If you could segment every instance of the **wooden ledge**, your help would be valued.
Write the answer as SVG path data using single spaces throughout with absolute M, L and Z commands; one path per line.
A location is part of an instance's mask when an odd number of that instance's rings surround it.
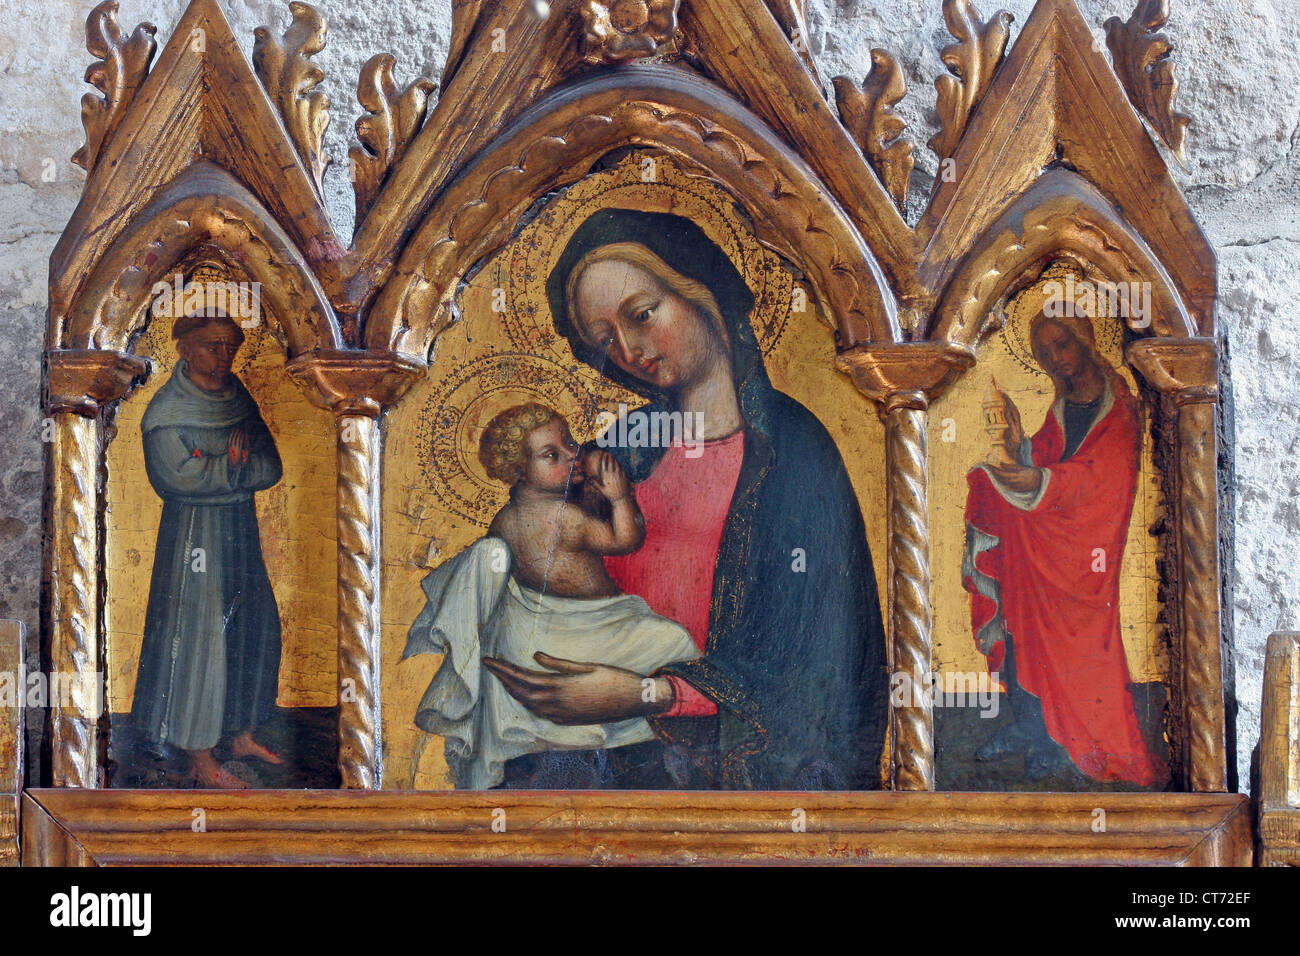
M 25 865 L 510 864 L 788 864 L 843 863 L 901 865 L 1251 865 L 1253 851 L 1249 800 L 1238 794 L 1099 794 L 584 792 L 151 791 L 50 789 L 26 791 L 22 810 Z

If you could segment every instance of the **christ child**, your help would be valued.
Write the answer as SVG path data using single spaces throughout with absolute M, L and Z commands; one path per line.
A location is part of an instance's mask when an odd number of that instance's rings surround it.
M 487 789 L 503 783 L 507 761 L 541 751 L 607 749 L 652 741 L 655 735 L 645 717 L 664 708 L 657 702 L 673 694 L 668 680 L 653 675 L 668 664 L 698 658 L 700 652 L 685 627 L 654 612 L 643 598 L 622 592 L 608 574 L 601 558 L 632 553 L 644 544 L 645 522 L 621 465 L 606 451 L 583 452 L 574 441 L 564 418 L 550 407 L 530 402 L 501 411 L 488 425 L 480 442 L 480 460 L 491 477 L 509 483 L 512 496 L 493 521 L 486 536 L 432 570 L 421 584 L 429 602 L 412 626 L 404 656 L 438 652 L 444 657 L 415 713 L 418 728 L 444 737 L 447 762 L 459 789 Z M 546 700 L 533 712 L 513 697 L 514 669 L 529 661 L 581 678 L 599 664 L 633 676 L 643 689 L 642 711 L 605 720 L 552 720 Z
M 480 459 L 491 476 L 511 484 L 511 499 L 495 517 L 487 534 L 504 539 L 514 555 L 513 575 L 521 585 L 543 593 L 572 598 L 602 598 L 621 594 L 601 560 L 607 555 L 625 555 L 637 550 L 646 538 L 644 520 L 622 466 L 610 453 L 598 450 L 583 451 L 572 438 L 566 419 L 548 406 L 530 403 L 506 409 L 490 422 L 481 440 Z

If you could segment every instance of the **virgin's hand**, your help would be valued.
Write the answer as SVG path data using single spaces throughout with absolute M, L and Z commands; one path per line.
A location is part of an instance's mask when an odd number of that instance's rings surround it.
M 483 663 L 503 684 L 509 693 L 535 714 L 560 725 L 575 725 L 601 723 L 649 715 L 667 710 L 671 705 L 671 694 L 654 693 L 650 702 L 643 701 L 644 677 L 627 670 L 606 665 L 562 660 L 539 652 L 533 658 L 550 672 L 528 670 L 498 659 L 484 658 Z

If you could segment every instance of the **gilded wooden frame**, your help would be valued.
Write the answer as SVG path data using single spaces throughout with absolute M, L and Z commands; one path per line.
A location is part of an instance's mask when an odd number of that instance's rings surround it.
M 46 404 L 54 423 L 49 492 L 49 667 L 85 678 L 49 721 L 52 789 L 26 794 L 24 831 L 29 862 L 287 859 L 751 861 L 766 858 L 902 861 L 1249 862 L 1246 798 L 1228 795 L 1221 656 L 1217 451 L 1218 361 L 1214 255 L 1173 182 L 1156 141 L 1181 152 L 1186 118 L 1173 111 L 1168 59 L 1154 73 L 1139 66 L 1160 43 L 1161 17 L 1107 23 L 1114 69 L 1071 0 L 1041 0 L 1009 51 L 1009 14 L 982 20 L 969 0 L 942 0 L 956 42 L 944 52 L 952 73 L 937 80 L 942 131 L 931 144 L 947 168 L 915 229 L 902 218 L 913 153 L 891 108 L 906 90 L 896 61 L 877 50 L 867 79 L 835 78 L 837 116 L 806 45 L 800 0 L 679 1 L 630 37 L 603 29 L 607 5 L 593 0 L 557 1 L 543 18 L 529 2 L 453 3 L 453 42 L 436 101 L 427 79 L 396 87 L 391 56 L 375 56 L 361 72 L 359 144 L 352 149 L 358 225 L 350 247 L 334 236 L 320 196 L 325 103 L 310 57 L 325 45 L 325 18 L 298 1 L 283 37 L 261 29 L 250 65 L 214 0 L 193 0 L 153 67 L 153 26 L 122 32 L 111 0 L 90 13 L 87 45 L 98 58 L 84 109 L 86 192 L 51 259 Z M 103 661 L 102 462 L 114 406 L 148 370 L 131 351 L 154 281 L 203 253 L 261 281 L 288 348 L 287 371 L 337 421 L 339 676 L 356 690 L 340 708 L 340 768 L 345 789 L 371 792 L 383 784 L 378 638 L 382 416 L 422 374 L 462 276 L 508 239 L 522 212 L 551 189 L 577 181 L 600 157 L 627 145 L 660 151 L 727 188 L 751 213 L 761 239 L 803 270 L 837 333 L 826 367 L 850 375 L 887 429 L 888 621 L 892 668 L 926 673 L 931 659 L 927 412 L 935 398 L 973 365 L 991 317 L 1053 259 L 1067 257 L 1110 278 L 1151 283 L 1158 309 L 1153 326 L 1127 346 L 1127 361 L 1154 394 L 1170 517 L 1164 534 L 1166 623 L 1173 652 L 1171 723 L 1179 795 L 909 795 L 934 788 L 933 711 L 922 701 L 893 710 L 891 794 L 541 794 L 510 797 L 508 811 L 530 820 L 526 836 L 469 835 L 494 797 L 467 794 L 315 793 L 202 794 L 230 822 L 200 842 L 187 834 L 195 793 L 102 791 L 107 735 L 89 696 Z M 1101 805 L 1125 822 L 1091 843 L 1062 821 Z M 793 809 L 807 813 L 809 841 L 788 832 Z M 311 806 L 320 813 L 300 829 L 284 822 Z M 405 851 L 386 834 L 422 832 Z M 309 848 L 326 831 L 328 851 Z
M 1300 633 L 1273 634 L 1268 642 L 1264 678 L 1259 755 L 1258 806 L 1258 860 L 1262 866 L 1300 866 Z
M 24 707 L 11 705 L 7 700 L 0 726 L 0 867 L 18 865 L 20 858 L 19 820 L 24 778 Z M 0 621 L 0 674 L 9 675 L 9 680 L 26 671 L 24 629 L 17 621 Z M 10 682 L 10 690 L 16 690 L 15 685 L 23 682 Z

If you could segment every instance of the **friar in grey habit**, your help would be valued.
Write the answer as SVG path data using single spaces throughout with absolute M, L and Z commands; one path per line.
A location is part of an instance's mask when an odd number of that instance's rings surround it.
M 254 740 L 253 732 L 271 714 L 276 698 L 281 650 L 281 625 L 260 545 L 254 494 L 278 483 L 283 469 L 272 437 L 251 396 L 231 370 L 244 334 L 228 316 L 199 314 L 176 319 L 172 334 L 182 360 L 149 404 L 141 424 L 148 481 L 163 501 L 133 711 L 137 724 L 153 741 L 188 750 L 199 786 L 243 789 L 249 783 L 221 766 L 211 750 L 222 738 L 230 738 L 231 754 L 279 764 L 284 760 Z

